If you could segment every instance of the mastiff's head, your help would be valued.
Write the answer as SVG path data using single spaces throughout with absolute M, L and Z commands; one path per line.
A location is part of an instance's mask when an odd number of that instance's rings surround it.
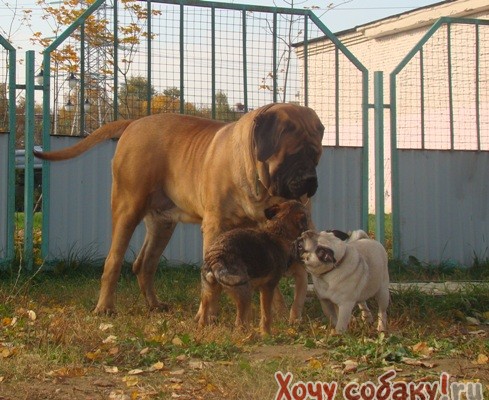
M 257 168 L 258 178 L 272 196 L 278 196 L 289 199 L 297 199 L 304 195 L 310 197 L 314 195 L 318 186 L 316 168 L 322 152 L 322 142 L 324 127 L 315 112 L 307 107 L 284 103 L 265 106 L 255 111 L 253 134 L 255 156 L 257 161 Z

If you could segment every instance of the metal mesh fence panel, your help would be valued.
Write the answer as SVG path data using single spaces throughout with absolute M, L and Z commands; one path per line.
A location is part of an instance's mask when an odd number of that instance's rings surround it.
M 317 111 L 326 128 L 324 145 L 362 146 L 362 73 L 326 34 L 323 29 L 312 21 L 308 13 L 296 13 L 292 10 L 261 7 L 231 7 L 197 6 L 160 2 L 129 2 L 116 3 L 105 2 L 76 32 L 66 39 L 53 55 L 52 80 L 52 93 L 53 133 L 59 135 L 85 135 L 114 118 L 137 118 L 150 114 L 165 112 L 177 112 L 228 121 L 237 120 L 243 113 L 271 102 L 294 102 L 310 106 Z
M 485 25 L 449 23 L 441 26 L 419 50 L 416 54 L 397 76 L 397 146 L 402 149 L 471 150 L 489 150 L 489 107 L 487 66 L 489 62 L 489 26 Z

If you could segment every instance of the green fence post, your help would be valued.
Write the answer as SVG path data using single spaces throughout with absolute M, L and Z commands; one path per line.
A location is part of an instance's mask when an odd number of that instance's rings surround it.
M 384 185 L 384 112 L 383 89 L 383 71 L 376 71 L 374 74 L 374 114 L 375 136 L 375 208 L 376 212 L 375 219 L 375 229 L 376 239 L 385 245 L 385 224 Z
M 242 12 L 242 43 L 243 65 L 243 89 L 244 87 L 243 96 L 243 100 L 244 108 L 245 112 L 248 112 L 248 85 L 247 54 L 247 23 L 246 25 L 247 17 L 245 8 Z
M 34 106 L 35 102 L 34 97 L 35 86 L 34 75 L 34 68 L 35 52 L 31 50 L 26 52 L 26 83 L 25 114 L 25 171 L 24 194 L 24 257 L 26 264 L 28 270 L 32 269 L 33 263 L 33 222 L 34 212 L 33 208 L 34 204 L 34 158 L 33 154 L 34 144 L 35 111 Z
M 42 90 L 43 118 L 43 124 L 42 135 L 43 151 L 49 151 L 51 146 L 50 139 L 51 133 L 57 134 L 52 131 L 51 98 L 51 85 L 52 75 L 56 74 L 56 71 L 51 72 L 51 55 L 76 29 L 81 27 L 89 16 L 93 14 L 106 0 L 96 0 L 80 16 L 43 51 L 43 84 L 38 88 Z M 43 195 L 42 206 L 43 211 L 42 216 L 42 248 L 41 254 L 43 259 L 48 257 L 49 244 L 50 206 L 50 162 L 44 160 L 42 170 L 42 191 Z M 117 34 L 117 29 L 115 29 L 114 50 L 114 59 L 115 71 L 117 71 L 117 47 L 118 43 Z M 117 100 L 117 73 L 115 73 L 114 80 L 114 100 Z M 117 101 L 114 101 L 114 119 L 118 114 Z M 117 17 L 117 2 L 114 2 L 114 16 Z M 114 27 L 118 26 L 114 23 Z
M 8 141 L 8 162 L 7 167 L 8 171 L 7 186 L 8 190 L 7 197 L 7 228 L 6 232 L 7 236 L 5 260 L 0 259 L 0 262 L 13 260 L 15 256 L 15 245 L 14 241 L 15 229 L 15 147 L 16 131 L 15 132 L 16 123 L 16 50 L 9 42 L 0 35 L 0 44 L 4 49 L 8 51 L 8 116 L 9 120 L 8 125 L 9 132 Z
M 147 38 L 148 36 L 147 45 L 148 56 L 147 61 L 147 89 L 146 98 L 147 104 L 146 111 L 147 115 L 151 115 L 152 90 L 152 84 L 151 86 L 152 80 L 152 2 L 148 0 L 147 3 Z
M 398 160 L 397 137 L 397 111 L 396 74 L 392 73 L 390 75 L 390 122 L 391 154 L 391 181 L 392 203 L 391 216 L 392 214 L 392 239 L 393 259 L 400 259 L 400 221 L 399 210 L 400 206 L 399 199 L 399 171 Z
M 42 116 L 43 120 L 42 135 L 42 143 L 43 151 L 50 151 L 51 116 L 50 111 L 50 82 L 51 78 L 50 59 L 50 52 L 44 52 L 43 57 L 43 72 L 42 95 Z M 41 255 L 44 260 L 47 256 L 48 252 L 49 238 L 50 208 L 49 204 L 50 200 L 49 187 L 50 189 L 50 164 L 47 160 L 43 160 L 42 165 L 42 191 L 43 195 L 42 202 L 42 236 Z
M 185 81 L 184 83 L 185 65 L 184 63 L 185 59 L 185 50 L 184 35 L 185 31 L 184 26 L 184 19 L 185 15 L 184 10 L 184 5 L 183 2 L 180 6 L 180 41 L 179 45 L 180 53 L 180 113 L 183 114 L 185 113 Z

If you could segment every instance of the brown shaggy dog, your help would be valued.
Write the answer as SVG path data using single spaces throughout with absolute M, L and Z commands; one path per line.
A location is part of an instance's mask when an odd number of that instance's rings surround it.
M 237 228 L 229 231 L 219 236 L 206 253 L 202 273 L 202 287 L 201 312 L 198 323 L 202 326 L 210 323 L 218 307 L 219 295 L 223 289 L 230 295 L 236 304 L 237 311 L 236 326 L 245 327 L 249 325 L 251 310 L 252 292 L 255 288 L 259 290 L 260 294 L 261 315 L 260 330 L 263 335 L 270 334 L 272 301 L 274 291 L 283 275 L 293 260 L 293 242 L 300 234 L 308 228 L 309 218 L 309 211 L 299 201 L 289 201 L 272 206 L 264 211 L 267 221 L 262 229 L 256 228 Z

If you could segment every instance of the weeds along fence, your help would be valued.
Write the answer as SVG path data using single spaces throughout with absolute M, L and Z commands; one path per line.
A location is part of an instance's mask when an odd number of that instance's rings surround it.
M 72 145 L 104 123 L 121 118 L 135 118 L 158 112 L 175 112 L 233 121 L 248 111 L 271 102 L 294 102 L 315 108 L 326 128 L 319 171 L 320 186 L 313 200 L 313 218 L 318 229 L 368 229 L 369 187 L 375 190 L 376 237 L 384 242 L 384 211 L 390 200 L 385 194 L 392 184 L 392 200 L 394 257 L 405 259 L 410 255 L 424 262 L 451 261 L 470 265 L 474 255 L 487 259 L 487 188 L 483 180 L 487 173 L 488 137 L 488 21 L 441 18 L 389 76 L 385 86 L 383 71 L 371 72 L 308 10 L 190 1 L 112 2 L 97 0 L 45 50 L 42 60 L 36 60 L 32 51 L 26 54 L 26 101 L 31 111 L 25 114 L 32 122 L 26 125 L 26 153 L 30 155 L 36 130 L 42 129 L 42 144 L 45 149 L 58 149 Z M 49 261 L 70 257 L 105 257 L 110 243 L 110 162 L 117 142 L 109 141 L 76 159 L 43 165 L 43 191 L 42 258 Z M 180 225 L 163 255 L 170 260 L 197 263 L 202 259 L 202 244 L 199 226 Z M 24 258 L 32 263 L 32 194 L 26 189 L 25 247 Z M 143 241 L 144 229 L 141 225 L 135 233 L 127 257 L 133 259 Z M 36 126 L 33 108 L 42 94 L 42 127 Z M 14 211 L 1 206 L 0 216 L 10 223 Z M 26 172 L 32 169 L 32 160 L 26 157 Z M 431 139 L 443 136 L 449 144 Z M 373 87 L 373 99 L 369 101 L 369 87 Z M 10 258 L 5 250 L 0 257 Z

